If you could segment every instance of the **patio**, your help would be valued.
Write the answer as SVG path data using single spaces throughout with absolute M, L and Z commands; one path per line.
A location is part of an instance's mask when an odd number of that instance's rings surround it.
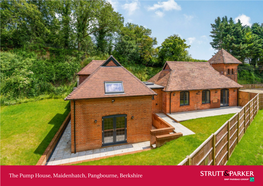
M 150 149 L 150 141 L 143 142 L 131 144 L 126 144 L 115 146 L 110 146 L 98 149 L 84 151 L 75 153 L 71 153 L 71 121 L 70 121 L 67 126 L 59 141 L 47 163 L 47 165 L 55 165 L 68 164 L 76 162 L 92 160 L 99 159 L 112 156 L 138 152 L 139 151 Z
M 242 107 L 236 106 L 232 106 L 234 107 L 224 107 L 209 109 L 203 110 L 189 111 L 185 112 L 171 113 L 172 114 L 167 113 L 168 116 L 172 118 L 176 121 L 178 122 L 185 121 L 187 120 L 200 118 L 214 116 L 223 115 L 227 114 L 236 113 L 240 111 Z

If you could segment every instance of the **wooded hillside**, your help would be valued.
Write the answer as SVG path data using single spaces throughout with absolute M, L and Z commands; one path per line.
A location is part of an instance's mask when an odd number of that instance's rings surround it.
M 22 0 L 18 1 L 8 0 L 2 0 L 0 9 L 1 21 L 1 52 L 0 56 L 1 64 L 1 104 L 7 104 L 19 102 L 24 99 L 39 97 L 44 95 L 48 97 L 65 96 L 71 92 L 76 83 L 76 73 L 93 59 L 107 59 L 111 54 L 141 80 L 145 81 L 157 73 L 166 61 L 206 61 L 193 59 L 187 50 L 191 46 L 186 44 L 186 40 L 175 34 L 168 37 L 157 48 L 157 39 L 151 35 L 151 29 L 131 23 L 124 24 L 124 17 L 114 10 L 110 3 L 104 0 L 60 0 L 56 1 L 34 0 Z M 243 62 L 248 60 L 249 64 L 241 65 L 239 77 L 244 83 L 263 82 L 262 68 L 263 60 L 263 25 L 256 23 L 251 27 L 242 26 L 240 22 L 236 23 L 226 18 L 217 18 L 212 26 L 211 35 L 213 39 L 212 47 L 216 49 L 223 48 Z

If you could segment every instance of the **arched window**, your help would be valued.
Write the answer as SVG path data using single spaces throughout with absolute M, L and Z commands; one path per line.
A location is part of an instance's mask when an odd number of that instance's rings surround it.
M 230 69 L 228 69 L 228 74 L 230 74 Z
M 234 74 L 234 69 L 232 69 L 232 74 Z

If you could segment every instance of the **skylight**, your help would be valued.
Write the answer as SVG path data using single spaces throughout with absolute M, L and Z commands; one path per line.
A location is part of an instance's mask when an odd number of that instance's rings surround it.
M 108 94 L 124 93 L 123 83 L 121 81 L 117 81 L 115 82 L 105 82 L 105 93 Z

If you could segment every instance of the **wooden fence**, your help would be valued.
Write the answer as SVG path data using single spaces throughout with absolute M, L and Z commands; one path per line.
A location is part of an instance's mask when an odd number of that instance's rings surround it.
M 239 113 L 237 113 L 223 125 L 213 134 L 200 145 L 192 154 L 188 156 L 181 162 L 177 165 L 225 165 L 229 159 L 235 147 L 239 142 L 245 133 L 248 127 L 251 123 L 258 112 L 259 108 L 259 93 L 254 98 L 249 101 L 246 105 L 244 105 Z

